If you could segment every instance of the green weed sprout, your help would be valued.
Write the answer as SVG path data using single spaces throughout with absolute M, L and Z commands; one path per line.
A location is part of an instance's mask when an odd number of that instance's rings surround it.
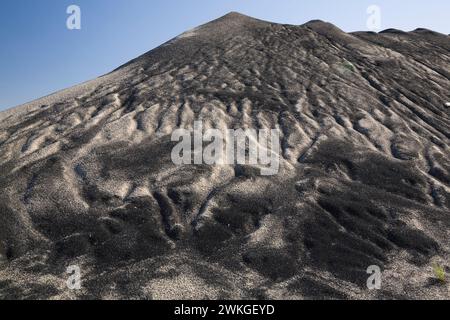
M 443 267 L 439 265 L 435 265 L 433 268 L 434 273 L 436 278 L 442 283 L 446 282 L 446 275 L 445 271 Z

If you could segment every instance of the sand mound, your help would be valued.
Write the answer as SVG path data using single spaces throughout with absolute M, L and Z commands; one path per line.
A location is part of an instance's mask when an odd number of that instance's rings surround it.
M 447 288 L 431 281 L 436 262 L 449 269 L 450 185 L 450 113 L 450 37 L 429 31 L 366 33 L 346 33 L 328 23 L 316 20 L 301 26 L 274 24 L 233 13 L 183 34 L 123 66 L 108 75 L 0 114 L 0 298 L 140 298 L 228 298 L 449 298 Z M 279 129 L 281 133 L 280 172 L 275 176 L 260 176 L 256 167 L 237 165 L 175 165 L 171 160 L 171 133 L 178 128 L 190 128 L 201 118 L 207 128 Z M 83 290 L 73 292 L 65 287 L 67 265 L 80 265 L 83 276 Z M 384 271 L 382 291 L 367 291 L 367 267 L 378 264 Z

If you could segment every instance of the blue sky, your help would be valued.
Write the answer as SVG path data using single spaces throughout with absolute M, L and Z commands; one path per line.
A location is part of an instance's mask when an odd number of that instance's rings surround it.
M 302 24 L 313 19 L 322 19 L 333 23 L 345 31 L 366 30 L 367 12 L 368 5 L 377 4 L 382 10 L 381 21 L 383 30 L 391 27 L 407 30 L 423 27 L 450 34 L 450 0 L 409 1 L 393 0 L 317 0 L 313 1 L 299 0 L 69 0 L 1 0 L 0 5 L 0 110 L 18 105 L 109 72 L 124 63 L 189 29 L 223 15 L 231 11 L 236 11 L 262 19 L 281 23 Z M 67 30 L 66 25 L 67 15 L 66 10 L 71 3 L 81 7 L 81 30 Z

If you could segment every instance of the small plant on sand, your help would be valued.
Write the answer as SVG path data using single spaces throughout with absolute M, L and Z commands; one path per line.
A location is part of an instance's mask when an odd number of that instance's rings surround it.
M 344 68 L 345 68 L 351 71 L 351 72 L 355 72 L 356 70 L 355 66 L 350 62 L 346 61 L 343 64 Z
M 439 265 L 435 265 L 433 268 L 433 269 L 435 276 L 439 281 L 439 282 L 444 283 L 446 282 L 446 275 L 445 271 L 443 267 Z

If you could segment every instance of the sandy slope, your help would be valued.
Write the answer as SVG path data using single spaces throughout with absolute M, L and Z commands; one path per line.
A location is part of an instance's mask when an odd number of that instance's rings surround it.
M 146 299 L 197 298 L 358 298 L 449 298 L 448 285 L 433 280 L 433 265 L 442 265 L 449 273 L 450 179 L 449 141 L 450 135 L 450 37 L 421 28 L 409 33 L 391 29 L 381 33 L 346 33 L 329 24 L 316 20 L 301 26 L 274 24 L 233 13 L 187 32 L 105 76 L 0 114 L 0 298 L 137 298 Z M 202 119 L 209 128 L 279 128 L 282 133 L 281 173 L 271 177 L 259 177 L 252 168 L 239 166 L 175 166 L 170 160 L 170 135 L 175 128 L 191 128 L 195 119 Z M 80 292 L 67 290 L 65 267 L 76 264 L 82 267 L 83 288 Z M 378 264 L 384 271 L 381 291 L 366 290 L 366 268 Z

